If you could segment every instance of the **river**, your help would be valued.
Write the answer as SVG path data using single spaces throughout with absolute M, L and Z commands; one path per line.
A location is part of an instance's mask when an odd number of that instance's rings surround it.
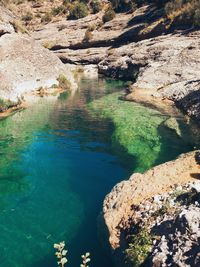
M 17 113 L 6 119 L 0 121 L 0 259 L 0 267 L 53 267 L 57 265 L 53 243 L 65 240 L 68 251 L 69 264 L 67 266 L 75 267 L 80 265 L 82 253 L 90 251 L 92 260 L 90 267 L 113 267 L 112 262 L 102 246 L 101 241 L 101 232 L 98 228 L 98 216 L 102 209 L 103 199 L 116 183 L 129 177 L 132 172 L 139 169 L 143 171 L 154 165 L 174 158 L 179 154 L 193 149 L 194 144 L 188 135 L 188 143 L 166 127 L 157 129 L 165 117 L 156 111 L 131 103 L 126 103 L 130 108 L 138 111 L 131 113 L 131 127 L 136 123 L 132 133 L 139 129 L 136 135 L 131 135 L 128 141 L 123 143 L 123 135 L 126 129 L 128 135 L 128 127 L 121 132 L 119 120 L 115 121 L 112 115 L 101 116 L 101 105 L 95 106 L 95 112 L 88 104 L 93 101 L 99 101 L 111 93 L 121 91 L 124 87 L 124 83 L 100 78 L 98 79 L 82 79 L 76 92 L 62 94 L 58 97 L 52 96 L 36 99 L 27 109 Z M 145 125 L 144 114 L 150 114 L 151 121 L 146 117 L 149 125 Z M 146 138 L 141 134 L 145 131 Z M 118 116 L 125 116 L 121 112 Z M 152 137 L 157 141 L 152 142 Z

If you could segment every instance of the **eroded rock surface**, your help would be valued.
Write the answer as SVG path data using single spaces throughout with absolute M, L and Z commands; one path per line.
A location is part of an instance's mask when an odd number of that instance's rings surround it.
M 167 20 L 163 19 L 163 9 L 159 9 L 152 5 L 147 5 L 136 10 L 135 12 L 127 14 L 117 14 L 114 19 L 104 24 L 102 22 L 103 12 L 94 15 L 90 15 L 85 18 L 74 21 L 67 20 L 63 18 L 45 25 L 41 25 L 37 30 L 31 33 L 34 39 L 51 50 L 65 63 L 86 65 L 89 64 L 98 64 L 99 72 L 104 75 L 133 82 L 133 88 L 130 94 L 127 96 L 128 100 L 135 101 L 134 88 L 138 88 L 144 90 L 150 89 L 155 101 L 165 98 L 174 101 L 178 107 L 190 116 L 200 121 L 200 115 L 199 98 L 200 92 L 197 82 L 200 69 L 200 40 L 200 31 L 188 31 L 172 32 Z M 86 34 L 90 28 L 88 36 Z
M 58 78 L 60 74 L 66 75 L 69 80 L 73 81 L 73 77 L 72 75 L 57 57 L 47 50 L 42 47 L 33 40 L 26 36 L 22 36 L 18 34 L 5 34 L 0 39 L 0 72 L 1 86 L 0 97 L 13 100 L 19 96 L 26 92 L 29 92 L 40 87 L 49 87 L 54 84 L 58 84 L 57 78 Z
M 129 180 L 121 182 L 114 187 L 110 194 L 106 196 L 103 207 L 103 215 L 106 226 L 108 230 L 109 236 L 109 242 L 113 250 L 117 249 L 120 244 L 120 239 L 121 231 L 124 227 L 124 223 L 128 223 L 133 211 L 131 206 L 139 204 L 142 201 L 151 197 L 155 195 L 169 191 L 172 186 L 176 184 L 182 184 L 187 182 L 196 180 L 195 175 L 198 175 L 199 171 L 199 166 L 195 159 L 195 151 L 187 154 L 180 156 L 177 160 L 165 163 L 156 167 L 155 167 L 143 174 L 133 174 Z
M 152 6 L 145 6 L 138 9 L 132 14 L 117 14 L 114 19 L 104 24 L 102 18 L 105 12 L 100 12 L 94 15 L 90 15 L 84 18 L 74 21 L 64 19 L 60 19 L 59 21 L 50 23 L 46 25 L 42 25 L 37 30 L 32 33 L 33 38 L 47 47 L 55 51 L 62 49 L 62 60 L 64 57 L 66 62 L 72 62 L 77 63 L 75 56 L 74 58 L 75 53 L 79 54 L 79 58 L 78 63 L 85 63 L 84 57 L 85 59 L 87 56 L 87 50 L 88 48 L 92 49 L 99 48 L 99 50 L 103 49 L 108 52 L 110 46 L 120 46 L 126 43 L 145 39 L 150 36 L 156 36 L 166 31 L 166 24 L 159 28 L 158 25 L 163 24 L 158 20 L 162 15 L 161 11 Z M 90 36 L 86 41 L 85 37 L 87 29 L 91 27 Z M 100 57 L 101 61 L 108 56 L 104 53 Z M 90 56 L 88 56 L 88 64 L 90 64 Z M 93 64 L 94 62 L 92 57 L 91 64 Z M 100 60 L 99 60 L 94 63 L 98 64 Z M 145 26 L 149 23 L 149 27 Z M 59 52 L 57 56 L 61 56 Z
M 199 120 L 200 109 L 199 104 L 200 91 L 199 85 L 198 74 L 200 70 L 200 40 L 199 42 L 200 32 L 196 31 L 185 35 L 181 34 L 169 35 L 153 38 L 136 43 L 132 43 L 115 49 L 110 50 L 108 57 L 98 64 L 100 73 L 118 78 L 127 79 L 135 82 L 132 89 L 131 95 L 128 95 L 128 100 L 134 99 L 134 88 L 141 89 L 151 90 L 151 95 L 158 98 L 166 98 L 172 100 L 184 111 L 189 115 L 194 117 Z
M 168 266 L 187 267 L 199 266 L 200 262 L 199 258 L 200 252 L 199 248 L 200 244 L 200 181 L 199 183 L 200 172 L 199 151 L 195 151 L 181 156 L 176 160 L 165 163 L 150 170 L 143 174 L 134 174 L 128 181 L 124 181 L 115 186 L 104 202 L 103 215 L 104 220 L 109 237 L 109 242 L 116 262 L 116 266 L 124 266 L 125 259 L 134 266 L 153 267 L 164 267 Z
M 50 87 L 53 85 L 58 84 L 58 77 L 63 74 L 71 83 L 71 85 L 75 85 L 74 78 L 68 66 L 63 64 L 55 55 L 36 42 L 26 34 L 24 35 L 16 33 L 12 25 L 12 17 L 9 11 L 4 8 L 0 7 L 0 14 L 2 14 L 0 25 L 0 78 L 1 82 L 0 87 L 0 98 L 16 102 L 24 93 L 32 91 L 42 87 Z
M 186 113 L 199 121 L 200 112 L 199 103 L 199 97 L 198 76 L 200 69 L 200 31 L 169 33 L 169 28 L 166 21 L 162 20 L 163 14 L 163 9 L 157 9 L 153 6 L 146 6 L 136 10 L 131 14 L 117 14 L 112 21 L 102 24 L 102 20 L 103 12 L 75 21 L 68 21 L 62 18 L 60 21 L 50 23 L 42 26 L 32 33 L 33 38 L 46 47 L 53 51 L 64 63 L 79 64 L 98 64 L 99 72 L 107 76 L 133 81 L 133 89 L 127 100 L 135 101 L 134 92 L 134 88 L 145 90 L 149 89 L 153 91 L 151 94 L 155 97 L 155 101 L 159 98 L 161 99 L 166 98 L 173 101 Z M 86 32 L 91 28 L 88 40 L 86 37 Z

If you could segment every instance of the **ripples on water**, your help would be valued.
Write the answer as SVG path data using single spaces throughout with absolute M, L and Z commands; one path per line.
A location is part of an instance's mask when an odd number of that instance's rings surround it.
M 27 110 L 20 112 L 5 120 L 0 121 L 0 253 L 0 267 L 50 267 L 57 266 L 54 256 L 53 243 L 65 240 L 69 251 L 70 267 L 80 266 L 80 255 L 87 251 L 91 251 L 92 262 L 91 266 L 98 267 L 111 267 L 112 264 L 101 247 L 97 232 L 97 217 L 102 207 L 102 201 L 105 196 L 117 182 L 127 177 L 135 168 L 135 158 L 127 154 L 126 150 L 116 153 L 119 144 L 113 143 L 112 136 L 114 129 L 114 125 L 111 119 L 104 119 L 94 115 L 89 110 L 87 104 L 92 101 L 122 88 L 123 84 L 101 79 L 97 80 L 82 80 L 79 90 L 75 94 L 65 93 L 58 98 L 52 97 L 45 99 L 40 99 Z M 174 155 L 186 150 L 179 147 Z M 129 165 L 124 164 L 129 158 Z

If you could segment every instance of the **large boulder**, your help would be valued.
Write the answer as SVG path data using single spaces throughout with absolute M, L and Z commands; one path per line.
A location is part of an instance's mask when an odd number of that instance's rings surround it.
M 5 34 L 0 37 L 0 78 L 1 82 L 0 87 L 0 98 L 7 99 L 15 101 L 25 93 L 34 90 L 38 89 L 40 87 L 50 87 L 54 84 L 58 84 L 58 80 L 59 75 L 65 75 L 68 80 L 74 85 L 74 81 L 72 73 L 55 55 L 46 49 L 41 46 L 28 36 L 15 33 L 11 34 Z

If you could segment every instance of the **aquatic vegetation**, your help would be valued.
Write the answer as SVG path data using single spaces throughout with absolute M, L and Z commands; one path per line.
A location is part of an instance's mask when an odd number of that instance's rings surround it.
M 120 93 L 115 93 L 104 97 L 89 104 L 91 111 L 101 117 L 111 119 L 114 125 L 114 131 L 112 135 L 112 142 L 113 148 L 117 154 L 125 150 L 129 155 L 135 158 L 136 166 L 135 171 L 144 171 L 157 164 L 169 160 L 178 155 L 177 149 L 182 143 L 182 149 L 190 150 L 189 147 L 190 146 L 189 141 L 184 140 L 174 131 L 169 128 L 165 124 L 167 117 L 157 111 L 132 102 L 126 102 L 119 99 Z M 181 129 L 188 127 L 181 122 L 179 122 L 181 125 Z M 166 150 L 171 151 L 169 155 Z
M 80 265 L 80 259 L 76 256 L 82 254 L 82 243 L 86 250 L 91 252 L 93 265 L 97 267 L 113 267 L 112 263 L 100 246 L 96 231 L 96 219 L 102 207 L 102 202 L 104 197 L 116 183 L 127 177 L 135 170 L 144 170 L 156 160 L 170 158 L 189 149 L 173 129 L 168 130 L 162 123 L 166 118 L 159 113 L 145 108 L 139 105 L 118 100 L 118 94 L 102 97 L 124 87 L 121 82 L 98 78 L 93 80 L 82 79 L 78 90 L 72 95 L 68 90 L 58 98 L 53 96 L 45 98 L 39 98 L 27 109 L 17 113 L 5 120 L 1 120 L 0 127 L 1 132 L 0 137 L 0 228 L 1 234 L 0 249 L 8 248 L 0 257 L 1 267 L 45 267 L 55 267 L 55 258 L 52 252 L 52 245 L 58 240 L 68 240 L 68 247 L 71 254 L 66 256 L 70 264 L 75 267 Z M 121 164 L 127 161 L 127 155 L 132 158 L 131 164 L 124 168 Z M 90 104 L 88 109 L 87 103 L 95 99 L 100 99 Z M 158 144 L 158 151 L 155 152 L 154 143 Z M 88 264 L 84 256 L 84 264 Z M 94 104 L 97 109 L 92 109 Z M 134 147 L 134 139 L 137 145 Z M 20 255 L 23 250 L 23 257 Z M 149 147 L 150 143 L 153 148 Z

